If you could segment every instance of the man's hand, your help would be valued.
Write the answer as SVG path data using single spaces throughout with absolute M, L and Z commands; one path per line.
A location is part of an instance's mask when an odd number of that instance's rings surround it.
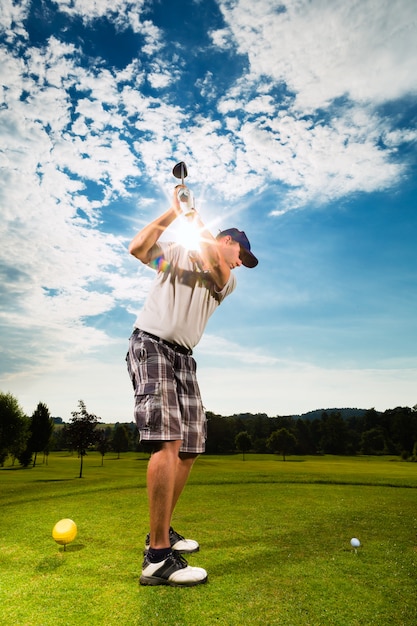
M 179 201 L 179 204 L 182 215 L 187 218 L 193 218 L 195 213 L 194 198 L 192 192 L 184 185 L 182 185 L 177 187 L 177 197 Z
M 187 186 L 183 185 L 179 184 L 180 185 L 176 185 L 173 191 L 171 207 L 175 210 L 177 218 L 178 217 L 183 214 L 182 213 L 178 197 L 178 193 L 181 188 L 185 188 Z

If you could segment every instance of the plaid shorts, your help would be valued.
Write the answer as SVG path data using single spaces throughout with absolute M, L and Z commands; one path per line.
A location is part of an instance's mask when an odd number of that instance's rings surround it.
M 135 420 L 140 433 L 140 440 L 157 442 L 182 440 L 181 452 L 199 454 L 205 451 L 206 431 L 206 418 L 196 377 L 196 362 L 192 356 L 183 354 L 135 329 L 129 340 L 129 350 L 126 358 L 128 370 L 133 385 L 135 402 L 134 407 Z

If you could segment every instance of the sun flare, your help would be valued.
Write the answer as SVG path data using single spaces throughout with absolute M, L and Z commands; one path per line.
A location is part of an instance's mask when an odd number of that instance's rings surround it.
M 201 228 L 192 220 L 183 220 L 178 230 L 177 237 L 178 243 L 186 249 L 190 251 L 200 251 L 201 235 Z

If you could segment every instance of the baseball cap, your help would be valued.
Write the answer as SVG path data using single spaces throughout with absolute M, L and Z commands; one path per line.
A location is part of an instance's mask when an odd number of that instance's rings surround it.
M 231 228 L 220 232 L 217 236 L 217 238 L 226 236 L 230 236 L 232 239 L 240 244 L 240 257 L 244 266 L 251 268 L 255 267 L 258 263 L 258 259 L 252 254 L 250 243 L 245 233 L 241 231 L 236 228 Z

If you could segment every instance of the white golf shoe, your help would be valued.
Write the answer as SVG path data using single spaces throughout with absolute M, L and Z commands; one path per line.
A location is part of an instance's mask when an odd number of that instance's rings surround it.
M 207 582 L 208 576 L 206 571 L 202 568 L 189 566 L 186 560 L 177 552 L 172 552 L 167 558 L 162 561 L 155 563 L 151 563 L 146 556 L 143 562 L 142 569 L 142 574 L 139 581 L 141 585 L 148 586 L 164 585 L 173 586 L 193 586 Z

